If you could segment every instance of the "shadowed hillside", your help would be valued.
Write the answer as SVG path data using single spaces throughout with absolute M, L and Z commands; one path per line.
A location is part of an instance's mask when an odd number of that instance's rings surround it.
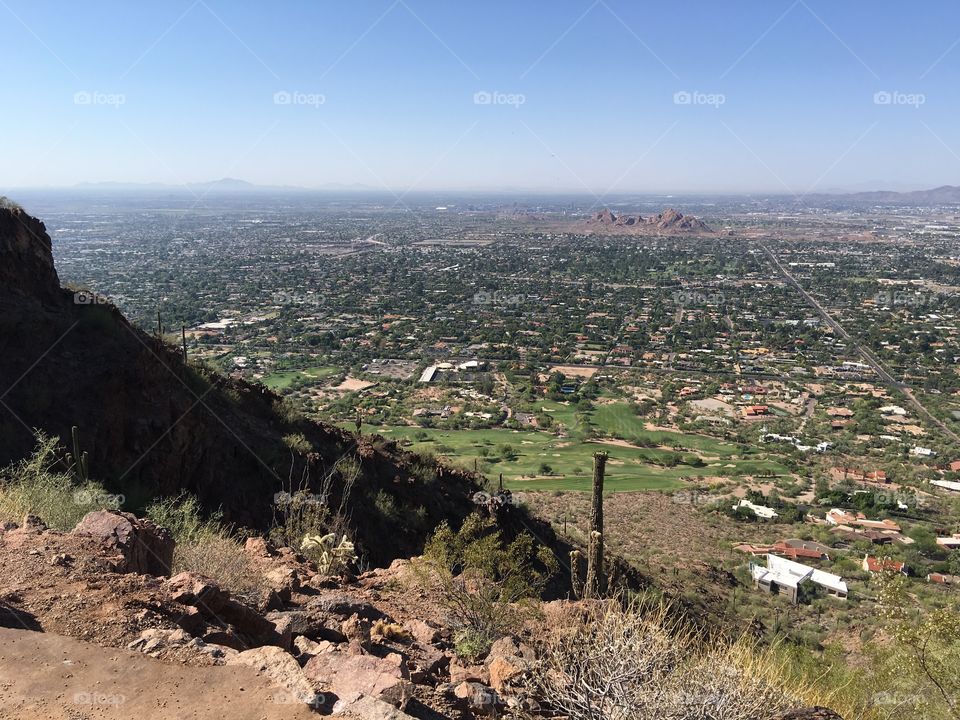
M 396 444 L 376 436 L 358 437 L 338 428 L 300 418 L 267 389 L 226 378 L 183 359 L 181 353 L 129 324 L 116 308 L 87 293 L 75 293 L 60 287 L 51 252 L 51 242 L 43 223 L 7 201 L 0 208 L 0 466 L 26 457 L 34 444 L 33 429 L 40 429 L 71 445 L 71 426 L 78 426 L 81 451 L 88 453 L 89 474 L 127 498 L 127 507 L 140 508 L 156 495 L 195 494 L 208 510 L 222 508 L 226 521 L 263 530 L 273 519 L 275 493 L 306 487 L 310 493 L 326 493 L 329 507 L 338 509 L 346 489 L 350 496 L 346 509 L 363 555 L 374 564 L 418 552 L 425 535 L 444 519 L 458 520 L 470 511 L 474 477 L 396 448 Z M 297 442 L 291 451 L 289 437 L 301 434 L 307 443 Z M 384 505 L 385 492 L 389 514 L 375 509 Z

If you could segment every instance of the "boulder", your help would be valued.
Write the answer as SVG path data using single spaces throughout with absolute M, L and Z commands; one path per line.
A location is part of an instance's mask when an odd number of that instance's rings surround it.
M 263 572 L 263 578 L 264 582 L 269 589 L 276 593 L 282 602 L 289 602 L 293 592 L 300 590 L 299 576 L 293 568 L 285 567 L 277 567 Z
M 335 647 L 332 642 L 326 641 L 316 642 L 304 636 L 297 636 L 293 642 L 293 646 L 301 656 L 311 656 L 333 651 Z
M 308 611 L 316 613 L 323 613 L 338 616 L 342 618 L 348 618 L 354 615 L 367 620 L 387 619 L 386 615 L 371 604 L 345 593 L 335 593 L 311 599 L 307 606 Z
M 464 666 L 457 662 L 451 662 L 450 667 L 450 675 L 451 683 L 456 684 L 464 682 L 474 682 L 489 683 L 489 670 L 484 666 Z
M 294 701 L 301 702 L 312 707 L 318 707 L 322 701 L 322 696 L 317 694 L 298 663 L 291 655 L 277 647 L 266 646 L 237 653 L 234 657 L 227 657 L 227 664 L 246 665 L 252 667 L 259 673 L 263 674 L 284 691 L 283 697 L 288 702 Z
M 264 537 L 250 537 L 245 541 L 244 550 L 251 558 L 262 559 L 269 559 L 272 555 L 272 551 Z
M 495 711 L 497 704 L 502 704 L 496 692 L 487 686 L 480 683 L 470 682 L 463 682 L 455 686 L 453 693 L 456 698 L 465 701 L 469 708 L 476 711 L 486 712 L 491 714 Z
M 214 635 L 204 635 L 204 639 L 233 647 L 255 645 L 281 645 L 285 640 L 273 623 L 248 606 L 231 598 L 228 592 L 220 588 L 210 579 L 196 573 L 183 572 L 167 580 L 166 586 L 172 600 L 186 606 L 195 607 L 204 620 L 221 626 L 225 626 L 246 637 L 246 641 L 235 639 L 230 631 L 216 631 Z
M 205 608 L 208 612 L 217 613 L 230 594 L 222 590 L 212 579 L 194 572 L 184 571 L 166 581 L 166 587 L 171 599 L 176 602 L 185 605 Z
M 158 653 L 172 647 L 181 647 L 187 645 L 192 639 L 190 635 L 181 629 L 165 629 L 153 628 L 142 631 L 138 639 L 128 644 L 128 649 L 148 654 Z
M 487 665 L 489 673 L 490 685 L 498 692 L 503 692 L 507 684 L 510 680 L 523 674 L 529 666 L 525 660 L 517 658 L 497 657 Z
M 411 695 L 406 664 L 399 655 L 389 654 L 384 659 L 371 655 L 350 655 L 338 652 L 332 652 L 313 656 L 302 669 L 308 679 L 318 684 L 331 689 L 338 697 L 343 698 L 352 695 L 368 695 L 397 706 L 403 703 Z
M 118 571 L 163 576 L 169 576 L 171 568 L 175 543 L 169 531 L 146 519 L 139 519 L 132 514 L 109 510 L 101 510 L 88 513 L 76 526 L 72 532 L 98 538 L 106 545 L 120 554 L 123 559 Z
M 493 643 L 488 653 L 486 661 L 488 665 L 494 658 L 521 658 L 528 661 L 532 661 L 536 659 L 534 651 L 527 645 L 510 636 L 506 636 L 499 639 Z
M 359 720 L 413 720 L 413 716 L 407 714 L 385 702 L 370 696 L 353 694 L 337 701 L 333 707 L 333 715 L 347 714 L 352 718 Z
M 421 684 L 432 684 L 431 678 L 438 676 L 450 664 L 450 656 L 431 646 L 426 646 L 417 649 L 410 662 L 410 677 L 413 682 Z
M 535 653 L 530 647 L 510 636 L 506 636 L 493 643 L 485 661 L 489 676 L 489 682 L 496 691 L 502 693 L 510 680 L 523 674 L 535 659 Z
M 41 532 L 45 531 L 49 528 L 44 521 L 38 516 L 31 514 L 26 514 L 21 522 L 22 528 L 25 532 Z
M 407 620 L 404 626 L 414 639 L 422 645 L 431 645 L 439 641 L 440 637 L 440 631 L 426 622 L 418 619 Z

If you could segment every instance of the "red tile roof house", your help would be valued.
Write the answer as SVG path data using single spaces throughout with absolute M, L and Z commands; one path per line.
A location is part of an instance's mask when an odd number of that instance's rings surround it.
M 908 569 L 903 562 L 892 560 L 894 559 L 882 559 L 865 555 L 862 565 L 863 570 L 875 574 L 886 570 L 908 575 L 909 573 Z
M 901 531 L 900 526 L 894 521 L 889 519 L 879 520 L 869 520 L 860 512 L 855 513 L 836 508 L 832 508 L 826 515 L 826 521 L 830 524 L 836 525 L 859 526 L 866 529 Z
M 766 405 L 752 405 L 744 408 L 744 412 L 746 416 L 750 417 L 754 417 L 769 414 L 769 407 Z
M 933 583 L 947 585 L 951 585 L 960 583 L 960 576 L 944 574 L 942 573 L 931 573 L 927 575 L 927 581 Z
M 770 545 L 755 545 L 747 543 L 742 543 L 737 545 L 732 549 L 756 556 L 770 554 L 789 558 L 796 561 L 799 558 L 820 560 L 829 558 L 828 554 L 821 550 L 800 546 L 792 546 L 783 541 Z

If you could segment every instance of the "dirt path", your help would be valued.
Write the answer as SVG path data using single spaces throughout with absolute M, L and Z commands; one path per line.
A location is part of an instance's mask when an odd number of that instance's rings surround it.
M 297 720 L 317 717 L 304 706 L 285 703 L 283 692 L 272 687 L 267 680 L 246 667 L 190 667 L 164 663 L 138 653 L 105 648 L 58 635 L 0 628 L 0 720 L 198 720 L 228 718 L 232 720 Z

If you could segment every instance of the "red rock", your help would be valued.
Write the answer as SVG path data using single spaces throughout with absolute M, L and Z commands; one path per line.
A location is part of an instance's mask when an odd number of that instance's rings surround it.
M 305 676 L 313 682 L 329 688 L 340 697 L 357 693 L 374 697 L 398 706 L 410 696 L 410 687 L 405 663 L 399 655 L 394 654 L 381 658 L 371 655 L 350 655 L 337 652 L 317 655 L 312 657 L 303 668 Z
M 88 535 L 101 539 L 105 544 L 119 552 L 124 560 L 121 571 L 162 576 L 170 575 L 175 544 L 170 532 L 146 519 L 139 519 L 129 513 L 106 510 L 101 510 L 88 513 L 73 530 L 74 533 Z

